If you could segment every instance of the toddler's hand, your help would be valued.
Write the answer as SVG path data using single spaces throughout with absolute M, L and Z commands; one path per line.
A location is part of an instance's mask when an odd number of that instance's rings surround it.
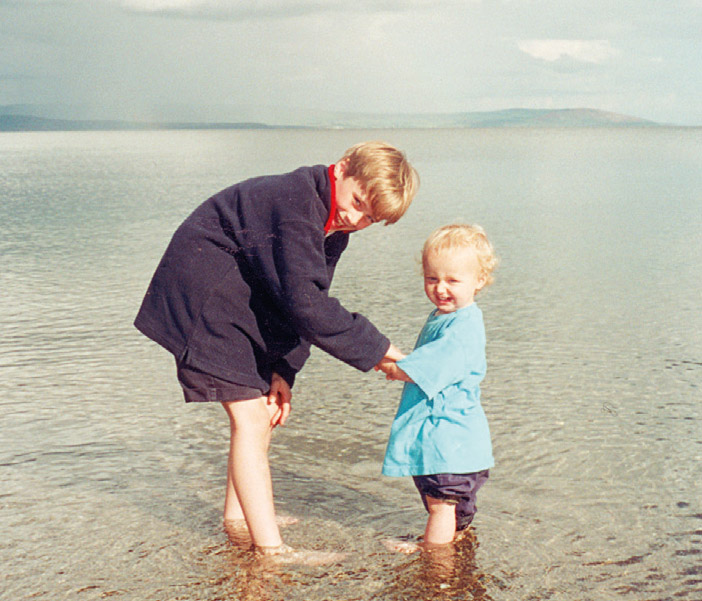
M 381 371 L 386 374 L 386 380 L 396 380 L 408 382 L 412 382 L 408 375 L 400 368 L 399 368 L 394 360 L 382 359 L 375 367 L 375 371 Z
M 408 382 L 413 382 L 406 373 L 397 366 L 396 362 L 404 358 L 405 356 L 398 348 L 391 344 L 383 358 L 374 367 L 375 371 L 381 371 L 385 373 L 387 380 L 398 380 Z
M 386 379 L 393 381 L 414 382 L 402 369 L 398 367 L 396 363 L 391 363 L 387 370 L 383 370 L 386 374 Z
M 395 361 L 383 357 L 379 363 L 374 366 L 374 371 L 381 371 L 387 374 L 391 368 L 391 367 L 395 365 Z

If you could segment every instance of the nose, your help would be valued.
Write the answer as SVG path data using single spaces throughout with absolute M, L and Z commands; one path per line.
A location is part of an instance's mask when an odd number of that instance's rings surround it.
M 367 215 L 363 212 L 355 209 L 349 217 L 349 221 L 352 226 L 358 231 L 363 229 L 369 226 L 373 221 L 371 217 Z

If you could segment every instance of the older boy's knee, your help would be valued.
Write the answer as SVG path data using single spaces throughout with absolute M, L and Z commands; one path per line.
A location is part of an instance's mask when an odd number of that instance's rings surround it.
M 227 402 L 222 403 L 222 404 L 230 419 L 232 429 L 238 432 L 246 431 L 251 433 L 260 432 L 262 435 L 267 433 L 270 429 L 270 414 L 265 396 L 260 398 L 247 400 Z

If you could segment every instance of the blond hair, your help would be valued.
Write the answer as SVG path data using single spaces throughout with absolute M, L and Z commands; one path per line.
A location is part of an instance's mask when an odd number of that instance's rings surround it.
M 396 148 L 382 141 L 372 141 L 358 144 L 348 149 L 340 161 L 346 162 L 344 176 L 356 178 L 366 194 L 375 221 L 384 220 L 386 225 L 396 222 L 407 211 L 419 187 L 419 176 L 404 154 Z
M 494 282 L 492 273 L 499 263 L 499 259 L 483 228 L 479 225 L 461 224 L 451 224 L 437 229 L 426 240 L 422 250 L 422 258 L 423 262 L 429 252 L 439 252 L 461 248 L 470 248 L 474 249 L 481 269 L 481 273 L 485 278 L 484 288 Z

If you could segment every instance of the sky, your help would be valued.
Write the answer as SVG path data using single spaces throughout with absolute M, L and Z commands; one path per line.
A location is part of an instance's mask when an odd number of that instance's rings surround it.
M 376 113 L 443 113 L 498 110 L 510 108 L 594 108 L 670 124 L 702 126 L 702 0 L 98 0 L 0 0 L 0 106 L 21 104 L 70 105 L 79 117 L 103 118 L 284 119 L 293 113 L 312 115 L 321 111 Z

